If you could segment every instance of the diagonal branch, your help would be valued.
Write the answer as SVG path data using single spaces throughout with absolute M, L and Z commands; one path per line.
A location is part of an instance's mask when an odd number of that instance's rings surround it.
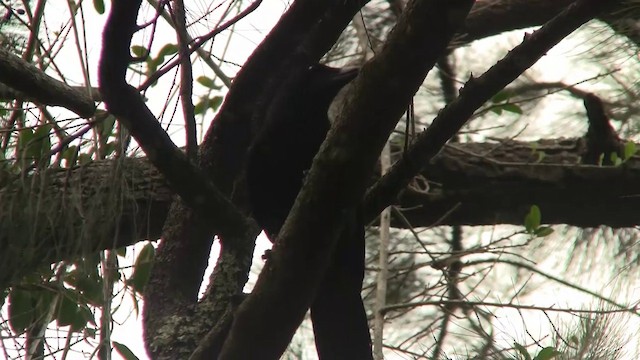
M 389 133 L 411 97 L 448 44 L 456 29 L 465 18 L 472 4 L 470 0 L 458 1 L 415 1 L 410 4 L 380 54 L 364 67 L 353 85 L 358 94 L 337 120 L 337 126 L 331 130 L 317 157 L 300 194 L 280 233 L 274 249 L 252 293 L 240 306 L 230 333 L 221 353 L 220 359 L 279 358 L 302 320 L 313 299 L 328 263 L 344 213 L 356 205 L 364 189 L 365 182 Z M 364 139 L 358 134 L 368 133 L 375 132 Z M 371 118 L 379 121 L 372 129 Z M 379 118 L 370 116 L 373 111 Z
M 244 163 L 244 156 L 252 137 L 252 127 L 256 112 L 256 105 L 266 91 L 267 83 L 276 82 L 291 71 L 303 70 L 306 64 L 317 62 L 332 45 L 354 14 L 363 3 L 359 0 L 335 0 L 319 2 L 312 0 L 297 0 L 289 9 L 244 65 L 236 77 L 222 107 L 219 111 L 200 148 L 199 165 L 225 195 L 231 196 L 235 183 Z M 184 298 L 186 303 L 195 301 L 199 287 L 192 281 L 184 281 L 185 277 L 200 280 L 207 264 L 207 256 L 213 234 L 217 233 L 224 244 L 222 251 L 211 278 L 209 286 L 193 317 L 205 322 L 213 328 L 232 298 L 240 292 L 247 279 L 255 237 L 254 229 L 247 229 L 245 234 L 234 236 L 223 234 L 211 226 L 210 218 L 194 216 L 191 210 L 177 203 L 172 209 L 163 236 L 162 248 L 157 249 L 156 266 L 145 292 L 145 297 L 148 301 L 145 307 L 145 336 L 152 341 L 156 332 L 160 332 L 187 308 L 178 298 Z M 154 357 L 161 358 L 175 353 L 175 344 L 167 342 L 167 346 L 156 346 L 151 350 Z M 204 356 L 215 357 L 217 339 L 207 344 L 201 344 Z M 192 339 L 180 343 L 181 347 L 188 350 L 193 339 L 199 340 L 202 334 L 195 334 Z M 241 207 L 242 201 L 233 200 Z
M 423 166 L 440 151 L 449 138 L 456 134 L 477 109 L 531 66 L 556 44 L 576 29 L 606 9 L 615 6 L 617 1 L 604 2 L 593 0 L 583 0 L 575 3 L 537 31 L 525 37 L 524 41 L 512 50 L 500 61 L 477 79 L 471 78 L 461 91 L 460 96 L 441 111 L 428 129 L 418 136 L 415 142 L 399 162 L 367 192 L 365 203 L 370 215 L 377 214 L 392 202 L 398 192 L 407 185 L 411 178 L 417 174 Z
M 479 0 L 475 4 L 464 26 L 460 32 L 462 36 L 461 41 L 468 42 L 499 34 L 506 31 L 525 28 L 529 27 L 538 26 L 548 21 L 565 8 L 576 0 L 510 0 L 506 1 L 484 0 Z
M 99 74 L 101 91 L 106 105 L 110 112 L 122 122 L 141 146 L 150 160 L 166 178 L 173 190 L 190 206 L 198 212 L 207 216 L 222 233 L 233 233 L 246 228 L 247 220 L 231 203 L 206 177 L 200 170 L 190 162 L 182 151 L 175 145 L 145 104 L 140 93 L 126 82 L 125 77 L 131 57 L 129 50 L 132 35 L 138 30 L 136 22 L 137 15 L 141 1 L 131 1 L 122 0 L 114 2 L 105 27 Z
M 89 118 L 94 114 L 96 107 L 93 99 L 86 92 L 68 85 L 47 75 L 35 66 L 27 62 L 6 49 L 0 46 L 0 90 L 2 90 L 2 98 L 9 96 L 13 97 L 21 95 L 27 100 L 46 105 L 61 106 L 66 108 L 74 112 L 84 118 Z M 19 93 L 12 93 L 11 89 Z M 5 85 L 10 89 L 4 89 Z

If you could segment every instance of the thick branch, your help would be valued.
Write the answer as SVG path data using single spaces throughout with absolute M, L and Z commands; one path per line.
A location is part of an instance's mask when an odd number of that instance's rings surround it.
M 616 1 L 604 2 L 593 0 L 584 0 L 576 2 L 534 33 L 526 36 L 524 41 L 513 49 L 501 60 L 478 78 L 471 78 L 460 92 L 460 96 L 444 108 L 433 121 L 429 128 L 417 137 L 415 142 L 408 151 L 376 185 L 368 191 L 365 201 L 367 210 L 377 214 L 388 205 L 400 190 L 404 188 L 419 171 L 421 167 L 437 154 L 448 140 L 455 135 L 478 108 L 519 76 L 565 37 L 605 9 L 615 6 Z
M 207 132 L 200 150 L 202 167 L 225 194 L 231 194 L 234 183 L 244 164 L 244 155 L 252 139 L 252 132 L 259 124 L 251 123 L 255 118 L 254 113 L 265 95 L 273 94 L 273 89 L 267 89 L 270 83 L 283 81 L 290 72 L 299 70 L 318 61 L 332 45 L 353 16 L 366 1 L 353 0 L 303 1 L 294 2 L 261 44 L 255 50 L 237 75 L 222 107 Z
M 226 196 L 231 196 L 235 183 L 244 163 L 244 155 L 252 138 L 252 131 L 261 119 L 256 114 L 256 105 L 269 101 L 272 92 L 266 90 L 269 84 L 279 84 L 292 72 L 304 70 L 311 63 L 316 63 L 333 44 L 343 29 L 361 5 L 361 1 L 332 0 L 320 2 L 314 1 L 296 1 L 252 55 L 238 74 L 200 149 L 200 166 Z M 228 236 L 211 228 L 210 219 L 196 217 L 190 209 L 176 205 L 169 218 L 163 236 L 166 240 L 158 250 L 157 266 L 153 273 L 145 295 L 148 301 L 145 311 L 145 324 L 147 339 L 158 338 L 153 335 L 174 317 L 173 310 L 181 308 L 165 306 L 176 298 L 170 293 L 174 286 L 167 286 L 167 279 L 176 278 L 180 280 L 179 287 L 196 289 L 182 292 L 197 294 L 198 287 L 189 286 L 184 278 L 200 279 L 207 264 L 208 242 L 216 231 L 224 244 L 221 255 L 210 281 L 210 285 L 198 310 L 207 313 L 203 318 L 213 327 L 219 315 L 232 296 L 237 295 L 246 281 L 256 232 L 251 236 L 249 228 L 246 236 Z M 174 343 L 164 343 L 160 346 L 152 346 L 156 358 L 175 358 Z M 207 354 L 215 349 L 216 340 L 208 344 L 201 344 L 202 354 Z M 241 195 L 234 197 L 234 202 L 242 207 Z M 180 342 L 181 349 L 189 348 L 190 343 Z
M 461 36 L 460 41 L 464 43 L 500 34 L 508 31 L 539 26 L 550 20 L 558 13 L 577 0 L 478 0 L 475 4 L 463 28 L 460 32 Z M 617 12 L 599 14 L 597 18 L 607 24 L 618 34 L 626 37 L 636 45 L 640 44 L 640 33 L 638 25 L 638 8 L 627 2 L 618 2 Z
M 230 334 L 222 350 L 221 358 L 278 358 L 286 347 L 309 306 L 328 263 L 342 219 L 360 200 L 368 174 L 402 111 L 446 46 L 460 22 L 464 21 L 473 2 L 457 1 L 417 1 L 410 2 L 380 53 L 364 67 L 354 82 L 344 108 L 335 123 L 315 160 L 304 185 L 279 235 L 274 249 L 251 294 L 238 309 Z M 603 5 L 595 0 L 578 2 L 531 36 L 527 46 L 514 49 L 512 57 L 500 71 L 501 77 L 487 77 L 478 80 L 476 89 L 489 90 L 483 94 L 471 90 L 474 86 L 467 85 L 460 98 L 467 96 L 469 102 L 455 109 L 448 120 L 451 124 L 434 121 L 430 135 L 435 144 L 421 147 L 421 159 L 430 160 L 485 101 L 529 67 L 558 42 L 601 10 Z M 401 168 L 410 168 L 409 175 L 417 173 L 416 168 L 404 163 Z M 294 290 L 296 297 L 289 296 Z
M 0 47 L 0 90 L 2 90 L 0 98 L 3 98 L 8 95 L 13 96 L 24 95 L 26 100 L 32 101 L 44 105 L 61 106 L 66 108 L 85 118 L 91 117 L 94 113 L 96 107 L 92 97 L 88 95 L 86 91 L 79 90 L 49 76 L 33 65 L 23 60 L 19 57 L 4 48 Z M 12 93 L 11 90 L 18 91 Z
M 153 358 L 186 358 L 195 348 L 200 337 L 216 319 L 212 315 L 198 319 L 202 325 L 177 329 L 174 319 L 192 323 L 194 319 L 187 316 L 197 300 L 197 293 L 207 261 L 214 234 L 225 236 L 226 246 L 235 242 L 250 243 L 258 233 L 255 223 L 244 216 L 231 202 L 228 196 L 218 189 L 201 168 L 190 161 L 182 151 L 178 149 L 145 104 L 139 92 L 126 82 L 126 74 L 131 57 L 129 48 L 133 34 L 139 30 L 136 21 L 141 1 L 117 0 L 112 2 L 111 10 L 104 32 L 99 74 L 100 86 L 106 106 L 130 132 L 143 149 L 152 163 L 166 178 L 168 183 L 184 202 L 176 202 L 172 208 L 172 215 L 164 225 L 163 238 L 158 250 L 154 269 L 144 292 L 148 304 L 144 308 L 145 343 L 152 352 Z M 180 341 L 166 341 L 179 337 Z
M 430 190 L 425 193 L 409 185 L 395 203 L 412 226 L 522 224 L 523 215 L 532 203 L 539 205 L 543 213 L 543 222 L 549 224 L 566 224 L 584 227 L 633 227 L 639 224 L 637 213 L 640 203 L 634 184 L 640 183 L 640 159 L 634 157 L 620 167 L 601 167 L 577 165 L 585 152 L 584 139 L 565 139 L 534 142 L 474 143 L 449 145 L 422 171 L 420 178 L 430 181 Z M 54 210 L 31 213 L 23 207 L 4 207 L 0 214 L 0 254 L 7 259 L 19 259 L 27 252 L 30 242 L 23 239 L 26 234 L 37 234 L 38 245 L 33 257 L 41 263 L 70 258 L 83 253 L 73 246 L 78 240 L 72 234 L 90 234 L 82 241 L 84 254 L 117 246 L 129 245 L 142 240 L 159 238 L 174 194 L 162 176 L 147 159 L 126 159 L 97 161 L 71 169 L 49 169 L 42 178 L 28 178 L 22 183 L 4 183 L 0 196 L 0 204 L 25 203 L 23 184 L 39 183 L 43 190 L 32 194 Z M 108 187 L 118 183 L 126 184 L 121 209 L 109 217 L 100 217 L 101 231 L 90 231 L 90 223 L 72 220 L 86 218 L 87 214 L 80 212 L 94 204 L 102 204 L 111 196 Z M 394 226 L 404 228 L 409 225 L 395 216 Z M 9 274 L 15 270 L 3 263 L 0 274 Z M 119 169 L 121 180 L 114 181 L 114 169 Z M 55 254 L 49 249 L 60 249 Z M 52 218 L 51 213 L 61 214 Z M 40 216 L 48 221 L 39 221 Z
M 576 0 L 511 0 L 505 1 L 485 0 L 481 0 L 476 2 L 469 16 L 460 32 L 464 42 L 469 42 L 502 33 L 507 31 L 542 25 L 552 18 L 562 10 Z
M 99 250 L 121 247 L 146 239 L 155 239 L 159 237 L 173 195 L 163 178 L 146 159 L 125 159 L 98 161 L 71 169 L 51 168 L 38 175 L 24 178 L 0 174 L 0 232 L 0 288 L 12 279 L 16 279 L 40 265 L 93 253 Z
M 425 193 L 410 186 L 401 194 L 399 203 L 407 222 L 415 226 L 450 225 L 479 225 L 510 224 L 521 225 L 531 205 L 538 205 L 542 211 L 544 224 L 568 224 L 581 227 L 597 227 L 603 225 L 614 227 L 633 227 L 638 223 L 636 210 L 640 203 L 637 197 L 637 182 L 640 176 L 640 165 L 635 158 L 619 167 L 578 165 L 586 147 L 583 140 L 561 140 L 556 142 L 489 144 L 458 144 L 449 146 L 430 164 L 424 169 L 423 174 L 431 183 L 431 188 Z M 402 227 L 402 219 L 395 217 L 394 226 Z
M 202 215 L 206 215 L 221 233 L 232 233 L 241 231 L 247 227 L 246 221 L 239 211 L 213 185 L 197 167 L 192 164 L 181 150 L 175 145 L 146 105 L 138 91 L 127 83 L 125 77 L 131 57 L 129 50 L 132 35 L 137 31 L 136 18 L 141 1 L 114 1 L 109 18 L 105 27 L 103 46 L 100 62 L 100 88 L 109 111 L 119 119 L 127 128 L 146 153 L 149 159 L 163 174 L 174 191 L 190 206 Z
M 363 120 L 362 115 L 345 112 L 340 115 L 355 115 L 347 122 L 338 118 L 337 127 L 331 130 L 283 227 L 274 248 L 250 296 L 241 304 L 221 354 L 220 359 L 278 358 L 286 348 L 310 305 L 327 266 L 343 215 L 355 206 L 364 190 L 366 180 L 389 133 L 411 97 L 446 46 L 460 22 L 464 21 L 472 1 L 416 1 L 411 3 L 390 36 L 388 43 L 377 58 L 369 65 L 365 65 L 353 87 L 366 95 L 349 104 L 364 112 L 363 103 L 379 105 L 365 111 L 374 111 L 381 117 L 375 126 L 376 131 L 364 138 L 355 135 L 371 128 L 371 123 Z M 350 134 L 352 138 L 343 137 L 343 133 Z

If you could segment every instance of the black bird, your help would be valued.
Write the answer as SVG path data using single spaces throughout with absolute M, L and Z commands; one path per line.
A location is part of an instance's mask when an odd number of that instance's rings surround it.
M 265 231 L 271 241 L 275 240 L 292 206 L 303 183 L 305 176 L 331 125 L 327 112 L 332 101 L 340 90 L 357 75 L 357 70 L 338 69 L 322 65 L 314 65 L 307 70 L 299 83 L 300 88 L 286 96 L 286 101 L 274 101 L 268 111 L 265 125 L 249 151 L 246 174 L 249 202 L 254 218 Z M 311 307 L 311 316 L 319 359 L 372 359 L 369 329 L 365 311 L 360 292 L 364 273 L 364 226 L 359 209 L 352 215 L 342 230 L 330 265 Z
M 586 152 L 582 157 L 583 163 L 594 165 L 615 165 L 610 157 L 614 152 L 621 160 L 624 156 L 624 144 L 615 131 L 605 111 L 604 105 L 601 99 L 594 94 L 588 93 L 584 98 L 584 105 L 586 110 L 589 126 L 585 136 L 586 142 Z

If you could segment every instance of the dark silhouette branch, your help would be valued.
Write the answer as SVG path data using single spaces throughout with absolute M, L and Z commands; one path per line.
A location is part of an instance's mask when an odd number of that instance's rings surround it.
M 227 245 L 242 240 L 242 244 L 253 241 L 258 231 L 253 221 L 245 217 L 213 183 L 199 167 L 189 160 L 185 154 L 176 146 L 144 103 L 140 93 L 126 82 L 125 78 L 128 66 L 132 59 L 129 49 L 133 34 L 139 30 L 136 20 L 141 1 L 114 1 L 104 31 L 99 73 L 100 85 L 106 106 L 129 131 L 143 149 L 151 162 L 166 178 L 169 185 L 185 203 L 178 201 L 172 207 L 172 216 L 165 221 L 162 241 L 157 251 L 154 268 L 145 290 L 147 304 L 144 308 L 145 334 L 146 344 L 155 358 L 182 358 L 190 355 L 200 338 L 218 318 L 212 314 L 198 314 L 192 311 L 197 298 L 197 293 L 207 261 L 214 234 L 224 235 Z M 162 339 L 177 337 L 183 338 L 180 348 Z M 191 323 L 198 320 L 201 326 L 176 326 L 175 321 Z M 241 281 L 243 276 L 233 275 L 231 275 Z
M 170 186 L 190 206 L 202 214 L 206 214 L 221 232 L 233 233 L 245 228 L 248 222 L 225 196 L 221 194 L 197 167 L 192 164 L 181 150 L 175 145 L 145 104 L 139 92 L 127 83 L 125 77 L 128 66 L 132 59 L 129 50 L 132 35 L 138 30 L 136 22 L 137 14 L 141 1 L 114 1 L 109 18 L 105 27 L 99 74 L 101 91 L 107 108 L 130 132 L 146 153 L 148 158 L 166 178 Z
M 280 83 L 288 84 L 287 77 L 305 69 L 308 64 L 317 62 L 321 57 L 335 42 L 341 32 L 363 3 L 359 1 L 334 0 L 321 2 L 311 1 L 296 1 L 247 61 L 236 77 L 223 105 L 210 127 L 200 148 L 199 164 L 224 194 L 230 197 L 243 165 L 246 151 L 252 138 L 252 130 L 260 124 L 259 104 L 267 104 Z M 166 327 L 185 306 L 174 301 L 168 279 L 177 278 L 184 293 L 195 299 L 198 289 L 195 283 L 182 280 L 188 278 L 198 280 L 206 268 L 211 239 L 217 232 L 224 245 L 207 290 L 192 319 L 206 322 L 204 329 L 213 328 L 225 310 L 230 299 L 239 293 L 247 279 L 257 228 L 247 229 L 243 236 L 232 236 L 221 234 L 211 226 L 209 218 L 201 218 L 179 203 L 174 205 L 163 234 L 164 240 L 157 251 L 156 270 L 152 274 L 145 296 L 148 300 L 144 315 L 147 343 L 151 344 L 156 337 L 155 333 Z M 158 358 L 173 358 L 175 353 L 174 346 L 149 346 Z M 242 188 L 233 197 L 236 204 L 242 208 Z M 200 344 L 205 353 L 210 353 L 207 344 Z M 199 340 L 199 333 L 189 339 Z M 185 342 L 184 350 L 193 345 Z
M 327 267 L 343 216 L 356 206 L 364 189 L 364 185 L 390 132 L 429 70 L 446 47 L 458 26 L 466 17 L 473 1 L 417 1 L 409 4 L 379 55 L 363 67 L 351 90 L 358 93 L 347 103 L 351 105 L 340 114 L 315 160 L 300 194 L 279 235 L 273 251 L 260 275 L 254 290 L 238 309 L 231 331 L 221 353 L 220 359 L 278 359 L 286 348 L 310 305 Z M 377 114 L 375 131 L 371 131 L 371 112 Z M 370 131 L 366 139 L 359 135 L 365 133 L 364 129 Z

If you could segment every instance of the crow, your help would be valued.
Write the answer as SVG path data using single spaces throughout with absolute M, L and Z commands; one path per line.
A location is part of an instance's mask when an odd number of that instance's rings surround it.
M 249 204 L 253 216 L 272 242 L 275 240 L 302 186 L 305 176 L 331 125 L 328 114 L 329 106 L 339 91 L 358 74 L 358 69 L 340 69 L 318 64 L 308 68 L 299 82 L 300 88 L 287 95 L 285 101 L 274 101 L 267 112 L 264 126 L 249 150 L 246 171 L 246 180 Z M 359 208 L 350 215 L 341 231 L 331 262 L 311 307 L 311 317 L 319 358 L 323 360 L 344 359 L 372 359 L 370 334 L 366 314 L 360 293 L 364 274 L 364 253 L 365 239 L 362 213 Z

